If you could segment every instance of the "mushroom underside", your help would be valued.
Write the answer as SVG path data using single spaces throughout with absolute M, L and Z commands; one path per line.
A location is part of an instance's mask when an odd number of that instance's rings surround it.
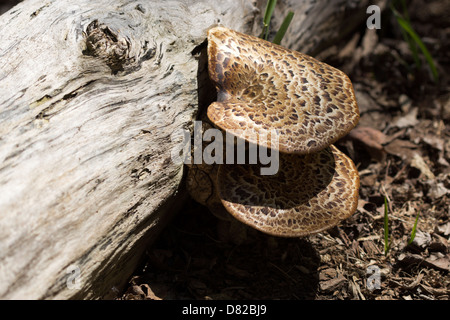
M 227 211 L 242 222 L 266 233 L 279 236 L 292 237 L 303 236 L 325 230 L 334 226 L 342 220 L 347 218 L 355 212 L 358 199 L 359 177 L 353 162 L 333 145 L 321 151 L 308 155 L 280 154 L 280 162 L 279 171 L 274 175 L 259 175 L 260 165 L 220 165 L 217 177 L 217 183 L 218 195 Z

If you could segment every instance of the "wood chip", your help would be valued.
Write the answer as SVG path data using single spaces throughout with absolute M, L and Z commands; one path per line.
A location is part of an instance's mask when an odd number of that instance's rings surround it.
M 331 292 L 337 289 L 346 282 L 346 278 L 341 274 L 337 274 L 339 275 L 335 278 L 325 281 L 321 281 L 320 284 L 320 289 L 325 292 Z

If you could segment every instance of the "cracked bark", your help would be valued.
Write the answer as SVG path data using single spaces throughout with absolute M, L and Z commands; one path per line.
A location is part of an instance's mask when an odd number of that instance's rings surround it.
M 185 196 L 182 187 L 183 167 L 172 162 L 170 152 L 174 144 L 169 137 L 176 128 L 190 128 L 199 105 L 206 103 L 209 89 L 203 53 L 207 29 L 218 23 L 242 32 L 259 34 L 261 14 L 266 1 L 152 1 L 114 0 L 86 1 L 26 0 L 1 15 L 0 70 L 0 299 L 15 299 L 111 298 L 117 294 L 135 268 L 146 247 L 151 243 L 181 205 Z M 323 45 L 323 41 L 310 42 L 311 36 L 331 42 L 339 37 L 331 26 L 342 23 L 345 15 L 336 15 L 332 8 L 342 8 L 346 2 L 306 1 L 278 1 L 283 9 L 289 6 L 295 10 L 297 21 L 286 37 L 284 45 L 311 52 Z M 276 11 L 273 21 L 275 26 L 281 22 L 285 12 Z M 317 14 L 326 5 L 333 18 Z M 353 10 L 365 10 L 366 2 L 362 0 Z M 316 12 L 315 20 L 306 12 Z

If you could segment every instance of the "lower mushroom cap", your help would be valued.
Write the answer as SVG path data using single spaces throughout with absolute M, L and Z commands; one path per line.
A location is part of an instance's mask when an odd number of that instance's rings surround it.
M 290 237 L 297 237 L 319 232 L 334 226 L 341 221 L 349 217 L 356 211 L 358 199 L 359 176 L 354 164 L 347 156 L 332 145 L 322 151 L 309 155 L 279 154 L 280 165 L 278 173 L 271 176 L 260 176 L 260 165 L 221 165 L 218 172 L 218 192 L 224 206 L 238 220 L 261 231 L 272 235 Z

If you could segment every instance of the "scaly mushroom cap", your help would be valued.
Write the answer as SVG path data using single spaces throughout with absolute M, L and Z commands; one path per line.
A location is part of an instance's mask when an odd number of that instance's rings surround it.
M 342 220 L 348 218 L 356 211 L 358 199 L 359 175 L 352 161 L 335 147 L 331 146 L 317 153 L 306 155 L 284 154 L 280 153 L 280 162 L 278 174 L 273 175 L 260 176 L 260 165 L 220 165 L 218 173 L 218 192 L 224 206 L 238 220 L 259 230 L 272 235 L 290 237 L 297 237 L 319 232 L 334 226 Z
M 273 128 L 279 137 L 279 151 L 287 153 L 306 154 L 322 150 L 348 133 L 359 121 L 359 112 L 351 81 L 343 72 L 304 54 L 287 49 L 256 37 L 247 35 L 222 27 L 215 27 L 208 31 L 208 62 L 209 74 L 218 91 L 218 101 L 211 104 L 207 111 L 208 117 L 215 125 L 228 132 L 245 129 L 243 139 L 271 148 L 270 139 L 258 139 L 261 134 L 266 137 Z

